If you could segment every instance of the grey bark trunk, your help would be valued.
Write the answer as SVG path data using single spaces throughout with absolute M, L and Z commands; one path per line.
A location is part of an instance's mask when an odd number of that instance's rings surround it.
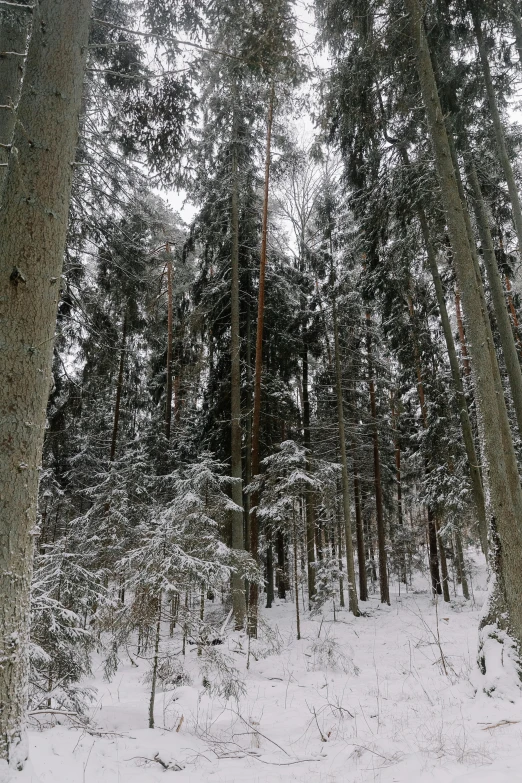
M 232 485 L 232 500 L 238 507 L 243 508 L 242 473 L 241 389 L 240 346 L 239 272 L 239 198 L 237 153 L 234 146 L 232 157 L 231 229 L 231 396 L 231 474 L 234 481 Z M 232 573 L 232 589 L 235 629 L 240 630 L 244 626 L 246 610 L 244 579 L 240 573 Z M 232 511 L 232 548 L 237 551 L 245 549 L 244 534 L 243 511 Z M 233 144 L 237 141 L 234 137 Z
M 9 150 L 13 135 L 16 117 L 16 109 L 19 99 L 24 67 L 24 56 L 26 48 L 30 16 L 27 8 L 0 8 L 0 52 L 5 54 L 0 55 L 0 146 L 0 191 L 6 175 Z
M 522 642 L 522 582 L 520 574 L 520 559 L 522 551 L 522 495 L 515 453 L 504 398 L 501 392 L 500 373 L 494 350 L 491 328 L 482 301 L 464 213 L 464 207 L 460 196 L 450 148 L 418 0 L 406 0 L 406 7 L 410 15 L 411 33 L 420 85 L 430 131 L 459 287 L 461 292 L 469 339 L 472 365 L 482 428 L 491 506 L 502 550 L 502 574 L 503 590 L 508 611 L 510 629 L 518 643 Z
M 497 144 L 499 158 L 507 184 L 513 213 L 513 219 L 518 240 L 519 254 L 522 253 L 522 208 L 514 175 L 506 144 L 503 126 L 498 108 L 486 47 L 484 40 L 477 4 L 469 1 L 468 5 L 472 17 L 483 73 L 485 88 Z
M 515 36 L 516 45 L 521 67 L 522 65 L 522 23 L 521 19 L 518 0 L 511 0 L 511 7 L 510 12 L 513 24 L 513 29 Z
M 376 399 L 371 348 L 371 319 L 368 311 L 366 315 L 367 325 L 367 345 L 370 404 L 372 424 L 373 458 L 377 530 L 379 573 L 380 599 L 382 603 L 390 604 L 386 544 L 386 537 L 382 491 L 381 468 Z
M 0 759 L 22 767 L 25 755 L 23 739 L 28 680 L 27 651 L 29 631 L 29 606 L 38 481 L 50 380 L 54 333 L 71 190 L 72 168 L 75 152 L 92 0 L 41 0 L 34 5 L 34 21 L 13 142 L 4 186 L 0 224 L 0 365 L 3 369 L 0 390 L 0 654 L 3 669 L 0 684 Z
M 360 614 L 358 606 L 352 536 L 350 500 L 350 489 L 346 443 L 341 368 L 340 360 L 339 337 L 337 310 L 337 305 L 334 292 L 332 305 L 333 310 L 334 347 L 337 404 L 339 439 L 339 445 L 342 469 L 342 491 L 345 545 L 347 564 L 349 607 L 352 613 L 356 616 Z
M 473 196 L 472 200 L 483 253 L 483 257 L 489 284 L 503 354 L 511 390 L 514 408 L 520 435 L 522 436 L 522 373 L 513 332 L 498 266 L 491 234 L 488 215 L 474 163 L 470 159 L 467 169 Z
M 448 354 L 460 420 L 462 433 L 469 467 L 473 499 L 477 515 L 481 545 L 483 552 L 487 557 L 487 520 L 484 493 L 480 468 L 473 437 L 473 432 L 463 385 L 451 324 L 448 313 L 442 283 L 439 272 L 435 250 L 432 244 L 427 221 L 423 209 L 419 208 L 418 215 L 428 258 L 428 263 L 434 284 L 441 321 Z

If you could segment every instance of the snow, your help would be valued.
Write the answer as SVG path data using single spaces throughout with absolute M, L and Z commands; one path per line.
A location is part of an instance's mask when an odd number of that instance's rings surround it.
M 485 577 L 481 573 L 474 588 L 474 603 L 456 597 L 450 605 L 432 601 L 425 578 L 417 578 L 414 592 L 392 592 L 392 607 L 381 606 L 375 597 L 363 605 L 367 615 L 356 620 L 345 610 L 336 610 L 336 622 L 331 611 L 311 619 L 302 611 L 302 641 L 295 640 L 295 608 L 291 598 L 261 612 L 263 623 L 259 641 L 253 643 L 247 673 L 248 645 L 246 637 L 229 630 L 225 644 L 216 649 L 230 656 L 246 681 L 246 693 L 236 701 L 213 697 L 202 687 L 196 647 L 187 646 L 187 665 L 193 683 L 157 693 L 154 730 L 148 729 L 148 661 L 141 660 L 136 668 L 126 657 L 111 683 L 103 681 L 101 661 L 92 683 L 98 690 L 91 714 L 98 736 L 64 724 L 30 731 L 30 765 L 15 779 L 21 783 L 145 783 L 170 780 L 184 783 L 399 783 L 522 783 L 522 699 L 518 691 L 492 699 L 483 692 L 483 678 L 476 665 L 477 631 L 481 605 L 485 597 Z M 216 604 L 216 618 L 224 618 L 228 611 Z

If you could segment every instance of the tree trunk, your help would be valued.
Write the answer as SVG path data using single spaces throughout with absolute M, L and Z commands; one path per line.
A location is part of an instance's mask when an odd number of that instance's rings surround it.
M 438 554 L 437 545 L 437 537 L 434 513 L 432 508 L 429 504 L 427 508 L 428 524 L 428 539 L 429 563 L 432 591 L 434 595 L 438 595 L 442 594 L 442 588 L 440 575 Z
M 428 262 L 434 285 L 450 365 L 463 438 L 469 467 L 472 490 L 472 495 L 478 520 L 480 540 L 483 552 L 487 557 L 487 522 L 484 493 L 478 457 L 476 453 L 472 427 L 462 381 L 458 359 L 451 325 L 448 313 L 441 279 L 439 273 L 435 250 L 431 242 L 427 220 L 423 208 L 418 208 L 418 215 L 428 258 Z M 459 320 L 459 329 L 464 360 L 469 364 L 465 342 L 459 302 L 457 309 L 457 316 Z
M 461 345 L 461 354 L 463 362 L 464 372 L 468 378 L 471 374 L 471 365 L 469 359 L 462 316 L 460 292 L 459 292 L 458 287 L 455 291 L 455 302 L 457 322 L 460 343 Z
M 0 686 L 0 758 L 21 767 L 27 754 L 23 740 L 28 681 L 27 654 L 29 627 L 29 604 L 38 483 L 51 372 L 52 353 L 69 206 L 83 82 L 91 6 L 91 0 L 41 0 L 33 5 L 34 21 L 15 130 L 3 192 L 0 220 L 0 364 L 3 372 L 0 387 L 0 611 L 0 656 L 3 668 Z
M 510 12 L 513 24 L 513 29 L 515 37 L 516 45 L 520 62 L 520 66 L 522 66 L 522 23 L 520 15 L 520 9 L 518 0 L 511 0 L 511 7 Z
M 263 208 L 262 225 L 262 236 L 260 262 L 256 346 L 253 419 L 252 428 L 252 445 L 251 466 L 252 478 L 259 474 L 260 464 L 260 425 L 261 403 L 261 383 L 263 363 L 263 338 L 264 316 L 265 282 L 267 248 L 268 206 L 270 175 L 271 141 L 275 94 L 274 85 L 272 85 L 269 102 L 267 125 Z M 250 637 L 257 638 L 258 584 L 254 579 L 250 584 L 248 631 Z M 250 544 L 251 554 L 255 561 L 259 563 L 259 531 L 256 508 L 259 498 L 254 496 L 250 519 Z
M 281 599 L 286 599 L 286 589 L 287 585 L 285 555 L 285 543 L 282 531 L 277 529 L 276 536 L 277 568 L 277 581 L 278 597 Z
M 390 600 L 387 567 L 386 540 L 382 492 L 380 456 L 375 388 L 373 374 L 373 365 L 371 353 L 371 321 L 369 311 L 366 315 L 367 325 L 367 345 L 370 400 L 372 423 L 373 456 L 374 470 L 375 494 L 378 549 L 380 598 L 381 602 L 390 605 Z
M 502 550 L 502 568 L 498 576 L 508 612 L 510 630 L 518 643 L 522 643 L 522 581 L 520 575 L 520 559 L 522 551 L 522 497 L 517 464 L 504 397 L 501 393 L 500 373 L 495 354 L 491 329 L 479 287 L 464 211 L 465 207 L 461 199 L 428 46 L 425 34 L 418 0 L 405 0 L 410 15 L 412 44 L 433 147 L 458 282 L 462 296 L 468 331 L 473 371 L 482 428 L 491 506 Z
M 312 489 L 306 489 L 305 494 L 305 505 L 307 565 L 308 593 L 309 602 L 311 608 L 311 601 L 316 594 L 315 579 L 316 539 L 317 534 L 313 493 Z M 308 354 L 306 345 L 302 355 L 302 389 L 303 411 L 302 415 L 303 423 L 303 438 L 306 451 L 306 466 L 309 471 L 311 467 L 310 458 L 311 443 L 309 394 L 308 387 Z M 319 544 L 316 549 L 319 558 L 321 548 Z
M 161 620 L 162 598 L 160 593 L 158 600 L 158 614 L 157 618 L 153 658 L 152 662 L 151 685 L 151 689 L 149 703 L 149 728 L 154 729 L 154 711 L 156 690 L 157 676 L 159 660 L 159 652 L 161 628 Z
M 352 441 L 352 457 L 353 469 L 355 510 L 356 518 L 356 527 L 358 562 L 359 570 L 359 597 L 361 601 L 368 601 L 368 596 L 365 547 L 364 532 L 364 526 L 361 507 L 360 486 L 359 477 L 355 457 L 355 446 Z
M 237 132 L 234 125 L 232 161 L 231 224 L 231 475 L 234 480 L 232 484 L 232 501 L 241 509 L 243 505 L 242 476 L 242 451 L 240 338 L 239 245 L 239 194 L 237 153 L 235 145 Z M 232 576 L 232 592 L 235 626 L 235 630 L 241 630 L 244 625 L 246 610 L 244 580 L 240 573 L 234 572 Z M 231 513 L 232 529 L 232 549 L 237 550 L 244 550 L 244 533 L 243 510 L 235 510 Z
M 358 606 L 352 537 L 350 498 L 350 490 L 345 430 L 344 412 L 340 355 L 338 322 L 336 297 L 334 292 L 332 298 L 334 341 L 334 356 L 336 383 L 337 409 L 338 421 L 339 443 L 342 471 L 342 491 L 345 545 L 347 565 L 349 609 L 356 617 L 360 614 Z
M 18 10 L 15 5 L 16 1 L 11 8 L 0 8 L 0 194 L 7 170 L 7 166 L 9 155 L 9 146 L 12 141 L 16 117 L 16 108 L 18 103 L 22 81 L 29 23 L 29 10 L 26 4 Z
M 274 577 L 273 556 L 272 533 L 272 526 L 270 522 L 266 522 L 266 548 L 267 546 L 266 555 L 266 608 L 272 608 L 274 597 Z
M 123 383 L 125 360 L 125 351 L 128 320 L 128 315 L 126 310 L 123 323 L 119 365 L 114 415 L 113 420 L 113 428 L 111 442 L 110 459 L 111 464 L 114 461 L 116 452 L 118 431 Z
M 436 523 L 437 539 L 438 543 L 440 564 L 442 583 L 442 590 L 444 601 L 448 603 L 451 601 L 449 589 L 449 578 L 447 564 L 446 549 L 440 531 L 440 526 L 437 520 Z
M 296 614 L 296 624 L 297 640 L 300 640 L 301 636 L 300 631 L 300 621 L 299 598 L 298 566 L 298 541 L 296 520 L 295 505 L 293 508 L 293 549 L 294 585 L 294 594 Z
M 518 241 L 519 252 L 522 252 L 522 207 L 512 167 L 506 145 L 503 127 L 499 112 L 486 49 L 477 4 L 468 0 L 468 7 L 471 14 L 483 73 L 485 88 L 497 144 L 497 150 L 508 188 L 512 209 L 514 223 Z
M 472 200 L 483 253 L 483 257 L 490 289 L 498 331 L 512 395 L 513 405 L 520 435 L 522 436 L 522 373 L 501 279 L 499 271 L 489 224 L 487 211 L 474 163 L 470 161 L 468 167 L 468 174 L 473 196 Z
M 461 535 L 459 530 L 456 530 L 455 535 L 455 546 L 456 552 L 457 568 L 461 583 L 464 598 L 469 601 L 469 591 L 466 574 Z
M 173 333 L 173 313 L 172 290 L 172 258 L 170 245 L 167 243 L 166 247 L 167 261 L 167 349 L 166 372 L 167 377 L 166 390 L 166 414 L 165 423 L 167 444 L 170 440 L 172 413 L 172 355 Z

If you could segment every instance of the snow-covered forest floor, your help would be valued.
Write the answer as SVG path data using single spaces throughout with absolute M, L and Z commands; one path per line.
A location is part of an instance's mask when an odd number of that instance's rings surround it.
M 481 677 L 476 666 L 477 626 L 485 588 L 484 569 L 478 566 L 473 582 L 474 601 L 466 602 L 457 596 L 450 605 L 432 602 L 426 578 L 418 575 L 411 591 L 393 589 L 391 607 L 384 607 L 374 598 L 365 605 L 366 616 L 356 620 L 345 609 L 310 619 L 302 612 L 302 640 L 296 641 L 294 603 L 278 601 L 272 610 L 263 610 L 260 637 L 253 645 L 247 672 L 247 638 L 229 630 L 225 644 L 211 648 L 221 662 L 230 660 L 240 673 L 232 675 L 232 688 L 244 677 L 246 691 L 235 700 L 209 694 L 202 684 L 201 660 L 194 645 L 187 646 L 186 667 L 193 682 L 179 686 L 158 686 L 154 730 L 148 729 L 148 710 L 150 661 L 122 654 L 122 662 L 110 683 L 104 679 L 102 661 L 90 684 L 97 688 L 91 711 L 92 729 L 87 731 L 62 724 L 30 730 L 31 762 L 23 777 L 33 783 L 150 783 L 171 779 L 177 783 L 275 783 L 279 781 L 374 783 L 458 783 L 515 783 L 522 780 L 522 700 L 513 692 L 514 702 L 485 696 L 480 689 Z M 179 636 L 170 641 L 166 626 L 161 649 L 180 650 Z M 217 602 L 208 606 L 217 624 L 227 613 Z

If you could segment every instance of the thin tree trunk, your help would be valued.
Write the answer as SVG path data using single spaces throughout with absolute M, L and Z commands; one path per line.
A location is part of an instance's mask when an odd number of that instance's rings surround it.
M 509 309 L 512 317 L 514 331 L 516 342 L 520 350 L 521 344 L 519 329 L 519 322 L 514 303 L 513 299 L 511 282 L 508 274 L 505 274 L 505 283 Z
M 520 15 L 520 8 L 518 0 L 511 0 L 511 7 L 510 12 L 513 24 L 513 29 L 515 37 L 516 45 L 520 62 L 520 66 L 522 66 L 522 23 Z
M 231 396 L 231 475 L 234 480 L 232 484 L 232 500 L 239 509 L 232 512 L 232 549 L 237 550 L 244 550 L 245 545 L 244 538 L 242 473 L 241 390 L 240 341 L 239 244 L 239 193 L 237 153 L 236 149 L 237 135 L 234 117 L 234 131 L 232 160 L 231 225 Z M 235 630 L 241 630 L 244 625 L 246 610 L 244 580 L 240 573 L 234 572 L 232 576 L 232 592 L 235 626 Z
M 274 578 L 273 555 L 272 532 L 272 526 L 270 522 L 266 522 L 266 545 L 267 549 L 266 556 L 266 608 L 272 608 L 274 597 Z
M 440 524 L 436 519 L 436 526 L 441 572 L 443 600 L 448 603 L 451 601 L 449 589 L 449 578 L 447 564 L 446 549 L 440 531 Z
M 149 703 L 149 728 L 154 729 L 154 710 L 156 690 L 157 677 L 159 658 L 159 652 L 161 628 L 161 618 L 162 598 L 160 593 L 158 600 L 158 614 L 157 618 L 154 648 L 154 652 L 152 664 L 151 685 L 151 689 Z
M 264 191 L 262 225 L 262 235 L 259 280 L 258 307 L 254 393 L 254 404 L 252 430 L 252 447 L 251 464 L 252 478 L 259 474 L 260 464 L 260 425 L 261 403 L 261 384 L 263 361 L 263 341 L 265 280 L 267 249 L 268 206 L 270 175 L 271 141 L 275 93 L 274 85 L 272 84 L 269 102 L 267 124 Z M 255 580 L 250 583 L 248 630 L 249 636 L 257 638 L 258 589 L 257 583 Z M 255 507 L 259 501 L 257 496 L 253 500 L 253 508 L 250 515 L 250 546 L 251 554 L 255 561 L 259 562 L 259 530 L 257 516 Z
M 471 366 L 468 352 L 462 316 L 460 291 L 456 287 L 455 294 L 455 302 L 457 322 L 463 365 L 465 374 L 469 377 L 471 374 Z
M 462 541 L 460 531 L 456 529 L 455 536 L 455 542 L 457 566 L 458 572 L 460 579 L 464 598 L 469 601 L 469 590 L 465 570 L 465 565 L 463 553 Z
M 113 428 L 111 441 L 110 458 L 110 462 L 114 461 L 116 453 L 118 431 L 123 383 L 125 360 L 126 341 L 128 320 L 127 310 L 126 309 L 123 323 L 119 365 L 114 415 L 113 420 Z
M 356 525 L 357 548 L 359 572 L 359 597 L 361 601 L 368 601 L 368 593 L 366 567 L 365 540 L 364 533 L 364 526 L 361 507 L 360 486 L 359 477 L 355 457 L 355 446 L 352 441 L 352 460 L 353 470 Z
M 314 497 L 312 489 L 306 489 L 305 494 L 305 500 L 307 560 L 308 596 L 311 609 L 311 602 L 316 593 L 315 579 L 316 539 L 318 535 L 315 517 Z M 302 389 L 303 411 L 302 415 L 303 423 L 303 438 L 306 451 L 306 466 L 309 471 L 311 467 L 310 455 L 311 447 L 310 416 L 310 409 L 308 383 L 308 353 L 306 343 L 302 355 Z M 317 555 L 319 559 L 322 555 L 320 544 L 317 541 Z
M 502 622 L 501 611 L 503 600 L 508 612 L 510 629 L 518 643 L 522 642 L 522 581 L 520 575 L 520 559 L 522 551 L 522 496 L 517 464 L 504 397 L 501 393 L 500 373 L 495 353 L 491 329 L 481 294 L 467 228 L 464 204 L 461 199 L 428 46 L 418 0 L 406 0 L 406 7 L 410 15 L 412 44 L 433 147 L 458 282 L 462 296 L 468 331 L 473 371 L 482 428 L 488 474 L 489 494 L 501 552 L 496 552 L 498 567 L 497 592 L 490 606 L 490 613 L 496 621 Z
M 369 311 L 366 315 L 367 327 L 367 343 L 370 402 L 372 422 L 373 458 L 374 468 L 375 496 L 378 546 L 379 574 L 380 596 L 381 602 L 390 605 L 390 600 L 387 567 L 386 540 L 382 492 L 380 455 L 375 389 L 373 373 L 373 365 L 371 353 L 371 321 Z
M 522 373 L 501 279 L 499 271 L 489 224 L 487 211 L 474 163 L 470 161 L 468 167 L 468 174 L 473 196 L 473 205 L 483 253 L 483 257 L 490 289 L 498 331 L 512 395 L 512 399 L 520 435 L 522 436 Z
M 339 334 L 336 297 L 334 292 L 332 298 L 334 341 L 334 356 L 336 383 L 337 409 L 339 444 L 342 472 L 342 488 L 344 531 L 348 581 L 349 610 L 357 617 L 360 613 L 358 606 L 352 536 L 350 498 L 350 489 L 346 443 L 343 399 L 342 388 L 342 378 L 340 357 Z
M 21 88 L 24 66 L 24 58 L 26 47 L 30 15 L 28 5 L 22 0 L 24 6 L 17 10 L 15 1 L 10 8 L 0 8 L 0 179 L 0 197 L 3 182 L 6 174 L 9 155 L 9 146 L 12 142 L 16 117 L 16 111 Z
M 339 571 L 339 595 L 341 608 L 345 608 L 344 589 L 344 582 L 342 572 L 343 567 L 342 556 L 342 547 L 343 539 L 341 521 L 337 514 L 334 514 L 334 518 L 332 523 L 332 527 L 334 538 L 334 554 L 337 554 Z
M 468 7 L 471 14 L 483 73 L 485 88 L 497 144 L 498 154 L 508 188 L 512 209 L 514 223 L 518 241 L 519 252 L 522 252 L 522 208 L 513 170 L 506 145 L 504 131 L 498 107 L 494 88 L 478 10 L 480 10 L 476 2 L 468 0 Z
M 286 578 L 285 555 L 285 544 L 283 534 L 281 530 L 278 530 L 276 534 L 277 568 L 278 580 L 277 578 L 278 597 L 281 599 L 286 599 Z
M 91 7 L 91 0 L 41 0 L 33 6 L 34 21 L 14 135 L 4 185 L 0 218 L 0 363 L 2 370 L 0 397 L 0 540 L 4 542 L 0 549 L 0 658 L 3 667 L 0 682 L 0 758 L 21 767 L 25 757 L 24 729 L 28 682 L 29 605 L 38 483 L 51 373 L 54 334 L 65 243 L 75 153 Z
M 293 543 L 294 555 L 293 559 L 294 573 L 294 591 L 296 614 L 296 620 L 297 640 L 300 640 L 301 636 L 300 631 L 300 621 L 299 598 L 298 567 L 298 541 L 296 520 L 295 507 L 293 507 Z
M 173 313 L 172 290 L 172 258 L 170 245 L 167 243 L 166 247 L 167 261 L 167 348 L 166 371 L 167 376 L 166 391 L 166 415 L 165 422 L 167 442 L 170 442 L 172 413 L 172 355 L 173 333 Z

